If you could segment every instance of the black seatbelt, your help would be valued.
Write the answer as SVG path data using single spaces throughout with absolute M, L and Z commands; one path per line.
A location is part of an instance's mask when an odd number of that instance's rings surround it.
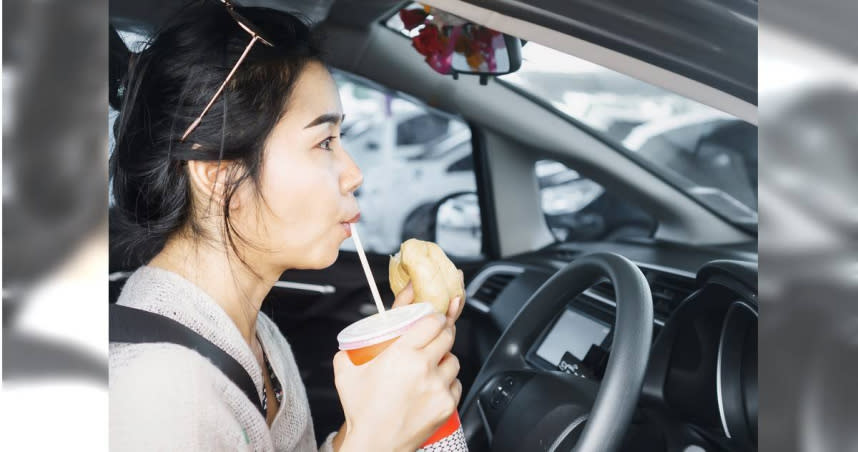
M 154 343 L 163 342 L 176 344 L 192 349 L 208 359 L 239 387 L 256 407 L 264 417 L 266 417 L 253 380 L 243 366 L 230 355 L 210 341 L 184 325 L 167 317 L 147 311 L 111 303 L 109 314 L 109 342 L 128 343 Z

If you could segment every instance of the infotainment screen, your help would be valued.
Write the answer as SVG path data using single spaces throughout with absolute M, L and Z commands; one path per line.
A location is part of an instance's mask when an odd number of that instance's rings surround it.
M 536 352 L 536 355 L 554 365 L 558 365 L 566 352 L 568 352 L 580 361 L 584 359 L 592 344 L 601 345 L 610 331 L 610 326 L 573 310 L 567 309 L 560 317 L 551 330 L 546 336 Z

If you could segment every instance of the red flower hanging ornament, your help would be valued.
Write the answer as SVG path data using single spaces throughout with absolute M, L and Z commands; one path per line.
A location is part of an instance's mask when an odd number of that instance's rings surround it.
M 401 9 L 399 14 L 406 30 L 411 31 L 423 26 L 412 39 L 412 45 L 423 56 L 432 69 L 444 75 L 451 73 L 453 56 L 455 52 L 464 57 L 469 67 L 478 72 L 484 64 L 491 72 L 495 70 L 495 49 L 504 46 L 503 37 L 499 32 L 471 23 L 455 15 L 428 6 L 421 9 Z
M 425 23 L 428 14 L 422 9 L 403 9 L 399 11 L 399 16 L 403 23 L 406 30 L 410 31 L 419 26 Z
M 444 39 L 437 28 L 433 26 L 426 26 L 420 30 L 419 34 L 412 39 L 412 44 L 417 51 L 421 54 L 428 57 L 433 54 L 442 52 L 444 47 Z

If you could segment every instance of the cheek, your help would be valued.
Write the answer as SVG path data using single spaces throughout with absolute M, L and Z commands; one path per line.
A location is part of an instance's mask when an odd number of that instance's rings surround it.
M 303 158 L 274 158 L 269 162 L 271 170 L 263 178 L 262 192 L 271 211 L 263 208 L 266 230 L 275 236 L 269 237 L 283 248 L 294 250 L 304 249 L 318 241 L 318 237 L 330 233 L 331 228 L 335 227 L 338 217 L 339 195 L 338 180 L 335 172 L 325 159 Z

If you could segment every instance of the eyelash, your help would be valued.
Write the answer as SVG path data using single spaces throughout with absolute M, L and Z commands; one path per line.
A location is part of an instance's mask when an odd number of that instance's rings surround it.
M 327 145 L 327 148 L 324 144 L 324 143 L 329 142 L 337 138 L 341 138 L 345 136 L 345 135 L 346 134 L 341 132 L 339 136 L 340 137 L 334 136 L 330 136 L 321 142 L 319 143 L 319 147 L 324 150 L 330 152 L 334 151 L 330 148 L 330 144 Z

